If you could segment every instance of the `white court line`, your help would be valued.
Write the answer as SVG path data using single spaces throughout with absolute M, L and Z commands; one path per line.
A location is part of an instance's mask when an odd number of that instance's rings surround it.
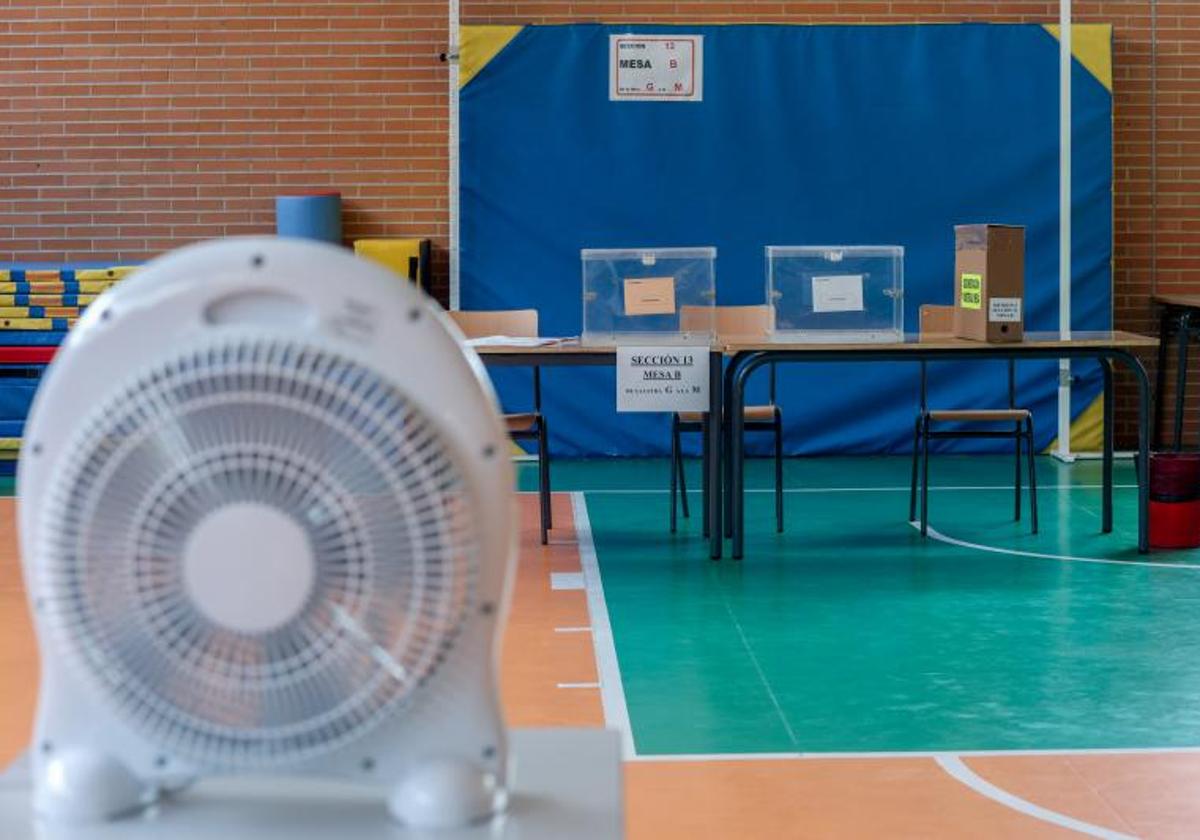
M 628 760 L 637 756 L 608 612 L 585 498 L 582 492 L 571 492 L 571 498 L 575 531 L 578 539 L 580 559 L 586 586 L 586 593 L 593 638 L 594 650 L 600 683 L 601 702 L 607 726 L 618 731 L 621 737 L 623 757 Z
M 1190 570 L 1200 570 L 1200 564 L 1163 562 L 1084 557 L 1046 553 L 999 547 L 962 540 L 945 535 L 932 527 L 928 527 L 928 536 L 937 541 L 956 546 L 985 552 L 1059 561 L 1121 566 Z M 918 530 L 920 526 L 918 522 L 909 522 L 910 526 Z
M 638 754 L 633 760 L 645 762 L 665 762 L 762 761 L 804 761 L 923 758 L 938 759 L 949 757 L 999 757 L 1125 755 L 1165 755 L 1169 754 L 1200 755 L 1200 747 L 1094 748 L 969 750 L 953 752 L 939 751 L 890 751 L 725 753 Z
M 596 682 L 570 682 L 566 683 L 557 683 L 556 686 L 560 689 L 596 689 L 600 688 L 600 683 Z
M 784 494 L 799 494 L 901 492 L 908 493 L 911 488 L 907 485 L 897 485 L 879 486 L 855 487 L 822 487 L 784 488 Z M 602 495 L 667 495 L 670 489 L 640 488 L 599 488 L 597 489 L 581 489 L 569 491 L 575 493 Z M 1001 490 L 1012 491 L 1012 484 L 1007 485 L 958 485 L 930 486 L 930 492 L 948 492 L 987 491 Z M 1102 490 L 1102 484 L 1059 484 L 1045 485 L 1039 484 L 1038 490 Z M 747 488 L 744 492 L 748 494 L 775 493 L 774 488 Z M 1114 484 L 1114 489 L 1136 489 L 1137 484 Z M 537 495 L 537 491 L 517 491 L 519 495 Z M 688 489 L 689 495 L 698 495 L 703 492 L 698 489 Z
M 577 626 L 573 627 L 558 627 L 554 628 L 554 633 L 582 633 L 591 632 L 592 628 L 589 626 Z
M 585 589 L 585 582 L 583 572 L 550 572 L 551 590 L 581 590 Z
M 723 604 L 738 634 L 740 640 L 778 716 L 789 739 L 794 746 L 799 744 L 796 734 L 789 722 L 778 698 L 771 686 L 764 671 L 727 599 L 722 597 Z
M 950 776 L 985 797 L 1027 816 L 1089 836 L 1111 840 L 1135 840 L 1131 836 L 1073 818 L 1032 803 L 998 787 L 975 773 L 957 756 L 942 756 L 937 759 L 938 765 Z

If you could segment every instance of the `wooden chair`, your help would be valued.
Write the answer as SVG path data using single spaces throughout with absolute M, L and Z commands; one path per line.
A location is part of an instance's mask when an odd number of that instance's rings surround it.
M 714 326 L 719 340 L 762 339 L 769 335 L 773 310 L 767 305 L 715 307 L 715 326 L 712 311 L 706 307 L 684 306 L 680 307 L 680 330 L 685 331 L 704 331 Z M 775 503 L 777 532 L 783 531 L 783 447 L 782 414 L 776 403 L 776 368 L 773 363 L 769 367 L 768 404 L 745 406 L 745 432 L 772 432 L 775 437 Z M 707 412 L 679 412 L 672 415 L 670 532 L 675 533 L 677 529 L 677 495 L 682 501 L 682 510 L 685 518 L 689 517 L 689 511 L 680 436 L 685 432 L 707 433 Z M 708 473 L 705 469 L 704 475 L 707 482 Z
M 552 528 L 550 461 L 547 424 L 541 408 L 540 368 L 533 365 L 533 412 L 506 413 L 504 417 L 510 436 L 515 440 L 536 440 L 538 451 L 541 544 L 548 544 L 548 530 Z M 478 338 L 490 336 L 533 337 L 539 336 L 537 310 L 498 310 L 494 311 L 453 311 L 449 314 L 467 338 Z
M 928 535 L 929 444 L 931 439 L 958 438 L 1013 438 L 1015 445 L 1015 520 L 1021 519 L 1022 471 L 1022 440 L 1027 447 L 1031 526 L 1035 535 L 1038 531 L 1035 460 L 1032 411 L 1016 407 L 1015 362 L 1010 360 L 1008 364 L 1008 407 L 1004 409 L 980 409 L 950 410 L 930 409 L 927 404 L 927 362 L 921 361 L 920 410 L 915 423 L 909 519 L 916 522 L 918 483 L 920 487 L 920 530 L 923 537 Z M 920 338 L 943 337 L 952 332 L 953 307 L 925 305 L 920 310 Z M 980 424 L 993 427 L 984 429 L 933 429 L 939 423 Z M 998 429 L 994 427 L 1012 423 L 1012 429 Z

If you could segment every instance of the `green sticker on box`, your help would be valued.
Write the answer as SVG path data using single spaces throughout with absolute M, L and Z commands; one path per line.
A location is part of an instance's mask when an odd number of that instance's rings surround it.
M 961 289 L 960 300 L 962 308 L 977 310 L 982 309 L 982 274 L 964 273 L 961 276 Z

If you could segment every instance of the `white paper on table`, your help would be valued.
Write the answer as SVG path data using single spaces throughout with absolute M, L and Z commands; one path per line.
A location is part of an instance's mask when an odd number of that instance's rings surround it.
M 507 347 L 537 347 L 558 345 L 569 340 L 568 338 L 558 337 L 523 337 L 495 335 L 493 336 L 485 336 L 467 339 L 465 343 L 470 347 L 502 346 Z
M 864 310 L 863 274 L 855 275 L 813 276 L 812 283 L 813 313 L 852 312 L 860 312 Z

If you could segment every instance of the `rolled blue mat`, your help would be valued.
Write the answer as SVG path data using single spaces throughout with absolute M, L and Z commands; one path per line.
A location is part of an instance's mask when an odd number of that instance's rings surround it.
M 307 193 L 276 196 L 276 231 L 279 236 L 319 240 L 342 245 L 341 204 L 340 192 L 313 192 Z

